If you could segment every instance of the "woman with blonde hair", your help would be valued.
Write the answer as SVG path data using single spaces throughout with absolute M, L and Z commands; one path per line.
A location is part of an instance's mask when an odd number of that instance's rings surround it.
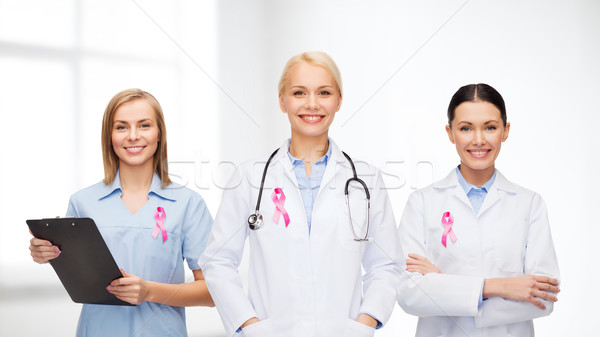
M 200 305 L 210 306 L 214 305 L 206 286 L 202 272 L 197 261 L 204 249 L 212 223 L 212 218 L 202 198 L 196 193 L 171 181 L 168 174 L 166 127 L 161 106 L 151 94 L 138 89 L 129 89 L 118 93 L 110 101 L 105 111 L 102 126 L 102 146 L 105 177 L 103 181 L 79 191 L 70 198 L 67 217 L 89 217 L 95 221 L 123 276 L 107 285 L 107 291 L 122 300 L 135 305 L 129 306 L 84 304 L 81 312 L 76 336 L 187 336 L 184 307 Z M 49 241 L 32 238 L 30 244 L 31 255 L 36 263 L 45 263 L 59 256 L 61 251 Z M 193 272 L 194 281 L 185 283 L 183 262 L 184 258 Z
M 285 67 L 279 83 L 279 100 L 281 111 L 288 117 L 292 136 L 269 156 L 243 163 L 232 176 L 229 189 L 225 189 L 206 250 L 200 263 L 228 336 L 372 336 L 376 328 L 387 322 L 394 307 L 396 282 L 399 278 L 398 262 L 402 258 L 391 206 L 379 170 L 365 163 L 356 161 L 340 150 L 329 136 L 329 128 L 342 103 L 342 89 L 340 72 L 331 58 L 325 52 L 304 52 L 291 58 Z M 238 270 L 247 237 L 250 245 L 250 266 L 247 295 L 244 290 Z

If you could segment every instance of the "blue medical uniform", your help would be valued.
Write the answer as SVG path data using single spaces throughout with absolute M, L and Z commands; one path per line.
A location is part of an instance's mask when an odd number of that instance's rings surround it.
M 198 259 L 205 248 L 213 220 L 201 196 L 189 189 L 174 183 L 162 188 L 158 175 L 154 174 L 147 201 L 141 209 L 133 215 L 121 200 L 122 190 L 118 172 L 111 186 L 100 182 L 77 192 L 71 197 L 67 213 L 67 217 L 90 217 L 95 221 L 118 266 L 127 272 L 149 281 L 178 284 L 185 283 L 183 260 L 187 261 L 188 267 L 192 270 L 199 270 Z M 81 313 L 77 330 L 77 337 L 101 336 L 122 337 L 147 336 L 187 336 L 184 308 L 148 302 L 144 302 L 137 306 L 123 306 L 84 304 Z M 158 207 L 163 207 L 166 215 L 164 223 L 168 236 L 164 244 L 161 231 L 155 239 L 152 234 L 156 224 L 154 213 Z

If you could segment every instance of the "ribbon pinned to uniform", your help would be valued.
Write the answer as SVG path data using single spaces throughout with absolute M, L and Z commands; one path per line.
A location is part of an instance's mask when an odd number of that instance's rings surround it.
M 442 223 L 444 227 L 444 231 L 441 242 L 442 242 L 443 246 L 446 247 L 447 237 L 449 235 L 452 242 L 452 243 L 456 242 L 457 238 L 452 228 L 453 222 L 454 224 L 454 219 L 450 212 L 444 212 L 442 218 Z
M 159 232 L 162 231 L 162 235 L 163 243 L 167 240 L 167 232 L 165 227 L 164 226 L 164 222 L 166 218 L 166 214 L 164 208 L 160 207 L 157 207 L 156 211 L 154 213 L 154 218 L 156 222 L 156 225 L 152 233 L 153 238 L 156 239 L 156 236 L 157 238 Z
M 286 197 L 281 188 L 275 188 L 271 196 L 276 208 L 275 209 L 273 217 L 273 221 L 277 224 L 279 221 L 280 215 L 284 215 L 283 216 L 286 228 L 290 224 L 290 219 L 288 213 L 284 208 L 284 204 Z

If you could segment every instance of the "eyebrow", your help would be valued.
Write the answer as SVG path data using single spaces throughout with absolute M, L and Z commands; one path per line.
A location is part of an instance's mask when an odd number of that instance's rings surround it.
M 139 120 L 134 123 L 136 123 L 151 122 L 153 122 L 153 120 L 149 118 L 144 118 L 146 119 Z M 127 124 L 128 122 L 129 121 L 121 120 L 114 120 L 112 124 L 121 123 Z
M 500 123 L 500 121 L 494 120 L 489 120 L 483 123 L 484 125 L 494 123 Z M 457 124 L 461 124 L 462 122 L 462 124 L 473 125 L 473 123 L 469 121 L 460 121 L 458 122 L 457 123 Z
M 330 88 L 334 89 L 334 86 L 330 85 L 322 85 L 324 86 L 320 86 L 316 89 Z M 290 89 L 291 89 L 295 88 L 306 89 L 306 87 L 301 85 L 293 85 L 295 86 L 291 86 Z

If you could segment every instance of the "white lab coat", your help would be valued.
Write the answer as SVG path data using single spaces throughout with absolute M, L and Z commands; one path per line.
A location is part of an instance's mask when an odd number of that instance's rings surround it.
M 531 274 L 548 276 L 559 280 L 559 270 L 551 236 L 546 207 L 540 195 L 508 181 L 499 171 L 477 215 L 460 184 L 455 169 L 446 178 L 411 194 L 400 223 L 399 232 L 404 252 L 418 254 L 426 257 L 441 270 L 442 274 L 430 273 L 424 276 L 418 273 L 407 273 L 411 276 L 399 286 L 398 303 L 408 313 L 419 316 L 416 336 L 534 336 L 532 319 L 548 315 L 553 311 L 553 302 L 542 300 L 547 310 L 542 310 L 527 302 L 519 302 L 496 297 L 486 299 L 478 309 L 478 303 L 483 284 L 484 278 L 510 277 Z M 442 218 L 443 212 L 450 212 L 454 218 L 452 229 L 458 239 L 453 243 L 448 235 L 446 248 L 441 242 L 444 229 Z
M 305 210 L 292 164 L 288 156 L 288 140 L 283 144 L 271 162 L 266 177 L 260 210 L 264 218 L 263 228 L 250 230 L 246 219 L 254 211 L 263 169 L 268 156 L 242 164 L 233 175 L 229 187 L 224 190 L 221 204 L 215 219 L 207 249 L 199 261 L 209 289 L 220 314 L 228 336 L 328 336 L 372 336 L 375 329 L 354 321 L 360 313 L 368 313 L 383 324 L 387 322 L 395 305 L 396 289 L 400 271 L 398 262 L 403 260 L 391 205 L 379 171 L 366 163 L 355 161 L 359 177 L 368 185 L 371 195 L 371 204 L 369 236 L 373 238 L 372 242 L 354 242 L 344 196 L 345 181 L 352 176 L 351 166 L 334 142 L 330 140 L 332 150 L 313 209 L 311 231 L 309 235 Z M 352 217 L 358 232 L 363 234 L 366 221 L 366 202 L 363 190 L 351 188 L 351 199 L 362 207 L 352 208 Z M 276 208 L 270 196 L 276 187 L 282 188 L 286 198 L 284 206 L 290 217 L 290 224 L 285 227 L 283 215 L 276 224 L 272 219 Z M 250 257 L 248 295 L 244 291 L 238 269 L 247 236 L 250 244 Z M 244 322 L 256 315 L 261 322 L 245 327 L 241 333 L 235 332 Z

